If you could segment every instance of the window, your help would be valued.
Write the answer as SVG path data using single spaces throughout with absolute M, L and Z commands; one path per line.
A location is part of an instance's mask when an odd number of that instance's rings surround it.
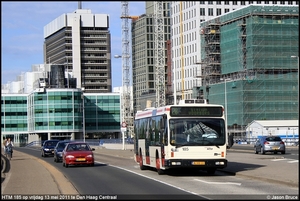
M 200 16 L 205 16 L 205 8 L 200 8 Z
M 213 16 L 213 8 L 209 8 L 208 10 L 208 14 L 209 16 Z

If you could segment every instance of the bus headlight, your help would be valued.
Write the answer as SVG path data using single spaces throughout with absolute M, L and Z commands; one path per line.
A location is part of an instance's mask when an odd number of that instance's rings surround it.
M 217 161 L 216 160 L 215 165 L 224 165 L 226 164 L 222 161 Z
M 171 162 L 171 165 L 181 165 L 181 162 Z

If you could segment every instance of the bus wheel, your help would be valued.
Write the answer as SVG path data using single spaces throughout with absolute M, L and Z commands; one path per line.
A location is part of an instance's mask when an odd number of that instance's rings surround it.
M 160 160 L 157 156 L 156 161 L 156 165 L 157 173 L 160 175 L 164 174 L 164 171 L 160 169 Z
M 146 168 L 143 164 L 143 160 L 142 155 L 140 152 L 139 158 L 139 162 L 140 170 L 145 170 Z

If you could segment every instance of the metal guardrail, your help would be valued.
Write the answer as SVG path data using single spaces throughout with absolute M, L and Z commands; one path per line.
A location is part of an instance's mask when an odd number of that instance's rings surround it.
M 104 144 L 121 144 L 123 143 L 122 139 L 85 139 L 85 142 L 92 146 L 100 146 Z M 41 146 L 43 141 L 33 141 L 29 143 L 24 145 L 24 146 L 28 147 L 35 146 Z M 133 144 L 133 139 L 125 139 L 125 143 L 123 144 Z M 83 141 L 81 140 L 73 140 L 76 141 Z
M 242 138 L 244 139 L 239 138 L 235 139 L 237 138 L 234 139 L 234 144 L 255 144 L 255 142 L 256 142 L 258 138 Z M 291 146 L 298 146 L 299 144 L 299 138 L 295 138 L 297 137 L 293 138 L 282 138 L 282 139 L 285 143 L 286 145 Z

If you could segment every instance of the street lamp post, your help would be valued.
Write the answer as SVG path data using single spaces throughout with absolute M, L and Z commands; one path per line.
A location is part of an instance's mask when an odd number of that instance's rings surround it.
M 85 102 L 84 99 L 83 91 L 84 93 L 84 88 L 82 88 L 82 96 L 81 94 L 82 100 L 82 104 L 83 118 L 82 122 L 83 124 L 83 140 L 85 143 L 85 129 L 86 131 L 85 126 L 85 108 L 84 103 Z
M 227 81 L 228 81 L 232 80 L 230 78 L 226 78 L 226 79 L 221 78 L 220 80 L 224 80 L 224 92 L 225 106 L 225 117 L 226 129 L 228 129 L 227 124 L 227 92 L 226 85 Z
M 121 115 L 121 119 L 122 123 L 121 127 L 122 139 L 122 150 L 125 150 L 125 132 L 127 132 L 127 125 L 130 123 L 126 117 L 126 115 L 125 113 L 127 108 L 128 108 L 127 105 L 128 103 L 126 101 L 128 94 L 129 90 L 127 84 L 128 86 L 127 80 L 125 84 L 124 77 L 124 75 L 122 75 L 123 79 L 122 84 L 122 92 L 121 97 L 122 95 L 121 102 L 122 108 Z M 114 55 L 114 58 L 122 58 L 122 55 Z M 123 71 L 122 69 L 122 73 L 124 73 Z M 129 114 L 127 114 L 128 116 L 130 113 L 129 111 Z M 125 87 L 125 92 L 124 90 Z
M 297 58 L 297 63 L 298 77 L 298 111 L 299 109 L 299 56 L 292 55 L 291 58 Z

